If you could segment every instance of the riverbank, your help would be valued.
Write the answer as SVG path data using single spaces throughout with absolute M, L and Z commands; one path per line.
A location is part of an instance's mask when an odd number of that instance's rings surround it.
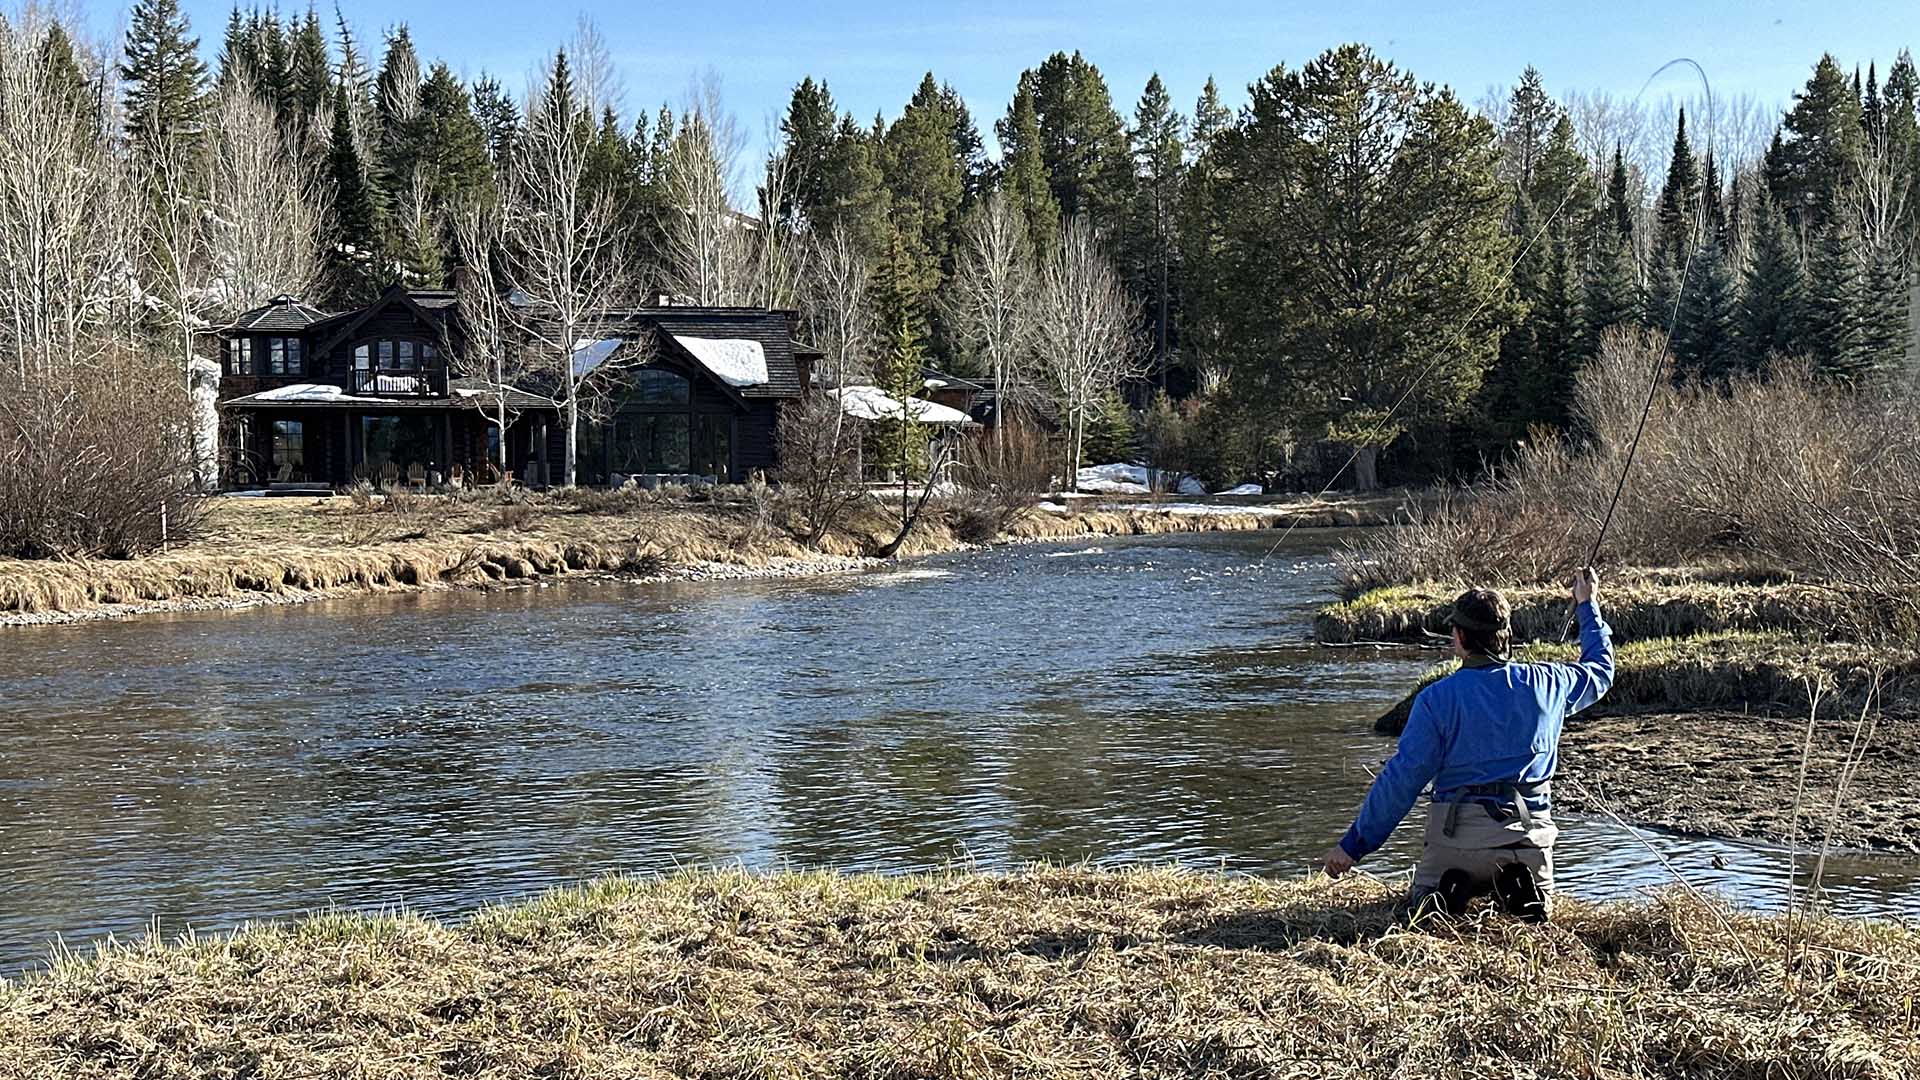
M 1461 1078 L 1524 1072 L 1544 1076 L 1762 1076 L 1903 1078 L 1920 1071 L 1920 931 L 1876 922 L 1740 914 L 1676 891 L 1628 904 L 1563 903 L 1546 928 L 1490 917 L 1408 931 L 1392 915 L 1399 889 L 1370 879 L 1277 881 L 1153 870 L 1108 872 L 1080 868 L 899 877 L 687 871 L 664 879 L 609 879 L 448 924 L 410 916 L 327 915 L 188 943 L 126 945 L 0 987 L 0 1073 L 16 1076 L 733 1076 L 918 1078 L 1190 1075 Z
M 1726 568 L 1637 570 L 1616 574 L 1603 587 L 1603 609 L 1617 639 L 1615 683 L 1601 704 L 1566 728 L 1556 802 L 1571 810 L 1684 833 L 1806 847 L 1827 840 L 1839 850 L 1920 854 L 1920 705 L 1920 654 L 1894 636 L 1871 644 L 1847 639 L 1843 628 L 1858 610 L 1843 591 Z M 1376 588 L 1320 611 L 1314 633 L 1323 643 L 1428 641 L 1443 635 L 1454 586 L 1426 583 Z M 1569 608 L 1563 588 L 1534 586 L 1508 589 L 1519 660 L 1571 661 L 1577 646 L 1558 642 Z M 1411 694 L 1375 722 L 1381 734 L 1399 735 L 1413 704 Z M 1458 667 L 1451 659 L 1432 668 L 1417 685 L 1424 686 Z M 1816 687 L 1822 709 L 1808 728 Z
M 221 498 L 211 501 L 201 534 L 163 554 L 131 560 L 0 560 L 0 627 L 77 622 L 173 612 L 298 603 L 367 593 L 439 588 L 493 588 L 567 576 L 649 581 L 811 576 L 863 568 L 893 533 L 892 519 L 876 503 L 825 539 L 819 550 L 807 549 L 782 527 L 764 496 L 743 488 L 714 493 L 581 491 L 505 499 L 487 494 L 306 499 Z M 992 538 L 972 536 L 958 507 L 932 506 L 900 554 L 913 558 L 991 543 L 1035 542 L 1089 537 L 1382 524 L 1403 496 L 1384 492 L 1376 496 L 1242 500 L 1182 508 L 1147 499 L 1131 503 L 1107 499 L 1025 512 Z

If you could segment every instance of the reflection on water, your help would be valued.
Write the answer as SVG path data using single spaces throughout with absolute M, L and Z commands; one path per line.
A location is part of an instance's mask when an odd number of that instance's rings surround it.
M 56 933 L 71 943 L 147 928 L 219 927 L 326 906 L 402 905 L 444 914 L 610 870 L 649 871 L 714 861 L 900 871 L 964 860 L 999 868 L 1031 860 L 1172 861 L 1263 873 L 1298 874 L 1343 829 L 1388 743 L 1365 732 L 1430 657 L 1308 647 L 1305 628 L 1330 587 L 1326 537 L 1299 534 L 1267 561 L 1267 537 L 1181 537 L 967 554 L 891 571 L 802 582 L 627 587 L 582 583 L 491 594 L 433 594 L 13 632 L 0 639 L 0 965 L 38 958 Z M 1610 896 L 1666 879 L 1646 849 L 1614 825 L 1564 820 L 1560 878 L 1573 893 Z M 1785 856 L 1750 846 L 1658 836 L 1652 841 L 1694 881 L 1737 889 L 1747 902 L 1778 904 Z M 1839 907 L 1850 912 L 1920 914 L 1920 867 L 1876 859 L 1828 869 Z M 1388 873 L 1411 863 L 1419 831 L 1409 828 L 1370 866 Z

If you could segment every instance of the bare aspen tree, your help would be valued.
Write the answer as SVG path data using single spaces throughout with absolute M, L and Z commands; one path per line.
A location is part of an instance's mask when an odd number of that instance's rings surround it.
M 873 313 L 873 285 L 869 263 L 848 231 L 837 226 L 812 237 L 806 268 L 806 293 L 802 311 L 811 343 L 823 354 L 815 380 L 827 386 L 840 387 L 870 380 L 877 333 Z
M 810 238 L 804 278 L 806 289 L 802 311 L 806 336 L 822 356 L 803 399 L 782 406 L 777 433 L 782 485 L 807 525 L 801 539 L 810 547 L 818 547 L 827 534 L 867 497 L 860 476 L 861 423 L 848 418 L 836 391 L 872 378 L 872 351 L 876 343 L 870 270 L 867 261 L 846 231 L 836 227 Z
M 505 389 L 517 375 L 518 352 L 513 348 L 506 291 L 496 273 L 495 260 L 504 250 L 508 241 L 502 207 L 490 200 L 479 200 L 453 211 L 452 231 L 461 270 L 456 279 L 461 340 L 444 344 L 458 371 L 489 383 L 492 397 L 481 395 L 475 403 L 498 433 L 498 454 L 495 464 L 503 477 L 508 470 L 507 433 L 518 413 L 509 408 Z
M 193 406 L 189 413 L 187 434 L 196 476 L 203 487 L 217 486 L 217 414 L 218 366 L 196 356 L 195 337 L 211 327 L 208 318 L 216 299 L 210 225 L 208 153 L 200 130 L 153 129 L 134 161 L 141 187 L 142 256 L 139 276 L 146 308 L 161 328 Z
M 1024 402 L 1029 394 L 1035 339 L 1035 276 L 1023 215 L 1013 208 L 1001 193 L 995 192 L 966 223 L 958 256 L 958 267 L 945 301 L 958 331 L 984 363 L 996 389 L 999 414 L 995 429 L 996 459 L 1004 446 L 1011 408 Z
M 1044 266 L 1038 294 L 1036 353 L 1062 422 L 1067 428 L 1066 484 L 1075 491 L 1088 421 L 1101 399 L 1127 379 L 1140 377 L 1146 370 L 1137 324 L 1136 307 L 1129 299 L 1091 223 L 1076 216 L 1065 223 L 1060 244 Z
M 747 301 L 754 306 L 772 309 L 791 309 L 799 303 L 801 262 L 799 236 L 780 221 L 778 208 L 786 198 L 791 181 L 791 168 L 785 156 L 777 155 L 768 162 L 764 180 L 759 191 L 759 217 L 751 226 L 749 241 L 749 285 Z
M 222 90 L 213 109 L 210 137 L 209 243 L 220 307 L 240 312 L 282 294 L 305 298 L 319 281 L 324 195 L 310 164 L 288 152 L 270 105 L 242 79 Z
M 91 343 L 128 312 L 135 282 L 128 234 L 134 218 L 122 169 L 94 103 L 66 100 L 39 46 L 49 26 L 42 20 L 0 21 L 0 97 L 8 106 L 0 111 L 0 331 L 17 376 L 23 382 L 40 372 L 77 366 Z
M 732 208 L 729 191 L 730 164 L 726 157 L 726 134 L 704 104 L 686 115 L 670 146 L 665 189 L 671 217 L 666 232 L 666 262 L 673 288 L 696 304 L 717 306 L 752 302 L 754 238 L 752 224 Z
M 584 182 L 589 157 L 594 103 L 573 92 L 562 51 L 549 67 L 549 79 L 528 105 L 526 126 L 516 146 L 516 210 L 512 223 L 511 302 L 505 307 L 515 330 L 528 346 L 528 361 L 543 370 L 561 411 L 564 435 L 561 485 L 575 485 L 583 398 L 604 385 L 611 371 L 576 364 L 575 356 L 593 331 L 604 329 L 604 313 L 627 295 L 629 276 L 620 226 L 610 199 Z

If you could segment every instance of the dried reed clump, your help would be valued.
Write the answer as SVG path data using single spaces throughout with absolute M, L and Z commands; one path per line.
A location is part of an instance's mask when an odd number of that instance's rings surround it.
M 1212 1076 L 1380 1077 L 1623 1076 L 1902 1078 L 1920 1069 L 1920 932 L 1888 924 L 1741 915 L 1684 892 L 1631 904 L 1564 903 L 1546 928 L 1491 917 L 1409 931 L 1392 918 L 1393 889 L 1379 882 L 1274 881 L 1155 870 L 1037 869 L 1009 876 L 958 872 L 906 877 L 689 872 L 662 879 L 611 878 L 448 925 L 413 916 L 328 915 L 178 944 L 118 946 L 0 989 L 0 1070 L 18 1076 L 557 1076 L 862 1077 L 873 1078 Z
M 1051 485 L 1058 454 L 1043 432 L 1028 424 L 1010 422 L 993 432 L 963 437 L 954 474 L 958 488 L 950 503 L 956 519 L 955 530 L 961 539 L 975 543 L 990 541 L 1005 533 L 1016 521 L 1027 515 Z

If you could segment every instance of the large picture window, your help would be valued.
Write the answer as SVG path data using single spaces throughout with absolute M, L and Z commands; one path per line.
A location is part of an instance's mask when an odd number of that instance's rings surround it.
M 271 445 L 270 458 L 272 469 L 277 474 L 284 469 L 296 472 L 304 472 L 304 435 L 303 422 L 295 420 L 274 420 L 271 424 Z
M 642 368 L 632 373 L 630 387 L 608 422 L 587 427 L 581 435 L 582 478 L 588 482 L 610 482 L 624 475 L 680 475 L 713 476 L 724 482 L 730 478 L 734 420 L 732 413 L 695 411 L 691 384 L 685 376 L 665 368 Z
M 363 463 L 376 473 L 390 463 L 398 472 L 406 472 L 414 463 L 431 468 L 438 466 L 438 441 L 435 427 L 431 418 L 419 415 L 362 416 L 361 423 Z

